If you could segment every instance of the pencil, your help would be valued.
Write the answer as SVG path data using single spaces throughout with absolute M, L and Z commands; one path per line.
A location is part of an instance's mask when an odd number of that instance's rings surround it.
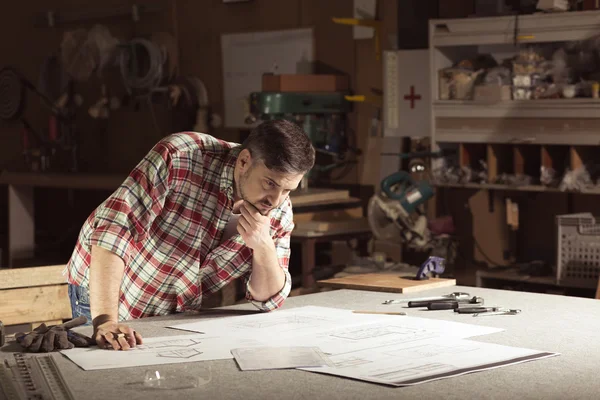
M 404 312 L 396 312 L 376 311 L 364 311 L 354 310 L 353 313 L 362 314 L 372 314 L 391 315 L 406 315 L 406 313 Z

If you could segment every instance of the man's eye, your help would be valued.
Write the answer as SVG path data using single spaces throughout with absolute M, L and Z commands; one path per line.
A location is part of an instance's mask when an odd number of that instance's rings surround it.
M 273 187 L 274 185 L 274 183 L 270 181 L 266 181 L 267 186 L 269 187 Z

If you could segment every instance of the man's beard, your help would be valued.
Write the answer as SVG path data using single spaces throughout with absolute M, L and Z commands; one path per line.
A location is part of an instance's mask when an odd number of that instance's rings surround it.
M 237 186 L 238 197 L 246 203 L 250 204 L 259 211 L 262 215 L 267 215 L 275 206 L 269 203 L 267 199 L 264 199 L 255 203 L 249 200 L 246 196 L 244 189 L 248 180 L 250 173 L 250 169 L 240 176 L 240 179 L 236 186 Z M 267 207 L 269 208 L 262 208 Z

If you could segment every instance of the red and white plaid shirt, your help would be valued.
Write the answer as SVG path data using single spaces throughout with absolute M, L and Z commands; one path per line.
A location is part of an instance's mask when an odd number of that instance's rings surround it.
M 291 279 L 288 269 L 290 250 L 290 236 L 294 226 L 291 202 L 289 198 L 277 208 L 271 211 L 271 233 L 275 243 L 280 265 L 285 273 L 285 284 L 281 291 L 265 302 L 254 301 L 247 288 L 252 270 L 252 250 L 245 245 L 240 235 L 235 235 L 221 243 L 223 232 L 232 213 L 234 191 L 233 184 L 235 163 L 240 150 L 237 144 L 225 142 L 205 134 L 188 132 L 170 135 L 159 142 L 132 171 L 122 185 L 89 216 L 82 228 L 73 253 L 65 269 L 70 283 L 89 288 L 90 251 L 92 244 L 110 251 L 124 260 L 125 270 L 120 292 L 119 319 L 124 320 L 201 308 L 203 294 L 216 292 L 235 279 L 242 277 L 246 285 L 246 298 L 264 312 L 279 308 L 291 290 Z

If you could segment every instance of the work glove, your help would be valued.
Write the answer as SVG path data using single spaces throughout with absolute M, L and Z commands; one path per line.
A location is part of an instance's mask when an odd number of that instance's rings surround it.
M 70 330 L 86 323 L 88 319 L 84 316 L 80 316 L 63 324 L 57 325 L 46 326 L 46 324 L 42 324 L 29 333 L 17 333 L 15 336 L 17 342 L 25 349 L 30 352 L 49 352 L 67 349 L 71 349 L 75 347 L 88 347 L 94 343 L 92 339 L 86 336 Z

